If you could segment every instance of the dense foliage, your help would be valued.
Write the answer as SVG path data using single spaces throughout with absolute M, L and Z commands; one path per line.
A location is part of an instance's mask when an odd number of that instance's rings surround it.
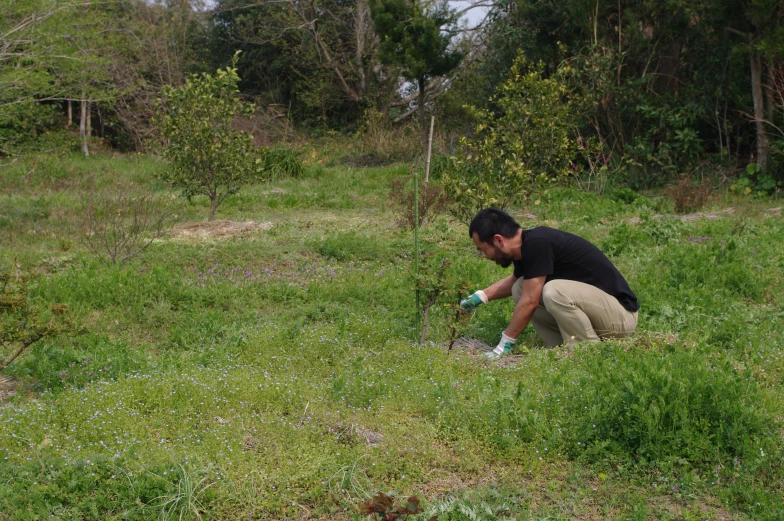
M 419 124 L 423 134 L 423 151 L 427 148 L 428 135 L 425 117 L 425 102 L 428 81 L 451 72 L 459 63 L 462 58 L 461 53 L 450 48 L 454 32 L 456 17 L 446 0 L 430 4 L 416 0 L 370 0 L 370 8 L 375 28 L 380 40 L 378 55 L 382 63 L 399 66 L 401 75 L 407 80 L 416 84 L 419 96 L 417 104 Z
M 446 152 L 455 152 L 456 136 L 476 126 L 475 114 L 462 108 L 465 102 L 494 114 L 504 110 L 488 100 L 510 75 L 519 52 L 531 63 L 544 63 L 543 78 L 566 72 L 561 80 L 577 102 L 568 115 L 579 118 L 578 130 L 585 139 L 594 139 L 597 152 L 614 159 L 607 167 L 633 188 L 662 184 L 683 174 L 721 169 L 742 172 L 749 163 L 760 167 L 748 180 L 752 190 L 772 191 L 780 187 L 784 161 L 784 75 L 784 10 L 777 0 L 636 2 L 495 0 L 489 8 L 487 22 L 472 31 L 454 21 L 461 15 L 443 2 L 427 4 L 414 1 L 320 0 L 306 4 L 293 0 L 249 4 L 240 0 L 220 0 L 208 9 L 193 2 L 149 3 L 133 0 L 80 4 L 64 0 L 3 0 L 0 36 L 0 154 L 16 154 L 22 146 L 69 147 L 80 134 L 84 153 L 89 153 L 90 136 L 107 137 L 112 146 L 141 149 L 156 138 L 150 122 L 161 86 L 183 84 L 186 73 L 226 67 L 237 49 L 245 53 L 237 65 L 242 93 L 255 98 L 254 134 L 266 146 L 291 136 L 290 126 L 318 134 L 363 130 L 365 114 L 379 113 L 387 125 L 397 125 L 418 111 L 421 128 L 426 110 L 439 116 L 435 139 Z
M 167 140 L 164 155 L 171 162 L 171 168 L 162 173 L 161 178 L 180 188 L 185 196 L 205 195 L 211 200 L 208 220 L 213 220 L 217 208 L 227 196 L 238 192 L 242 185 L 254 180 L 261 180 L 266 170 L 265 164 L 252 147 L 253 137 L 242 131 L 235 130 L 232 125 L 235 117 L 251 115 L 253 107 L 242 102 L 238 97 L 239 76 L 234 68 L 219 69 L 214 75 L 205 73 L 190 77 L 182 87 L 167 87 L 163 89 L 162 113 L 158 123 L 163 137 Z
M 568 90 L 556 77 L 542 78 L 543 64 L 528 64 L 523 56 L 513 64 L 509 76 L 499 87 L 491 102 L 496 108 L 496 112 L 476 107 L 469 107 L 474 119 L 477 123 L 473 136 L 461 138 L 458 153 L 441 179 L 453 203 L 453 215 L 467 223 L 482 208 L 491 207 L 508 208 L 511 204 L 522 203 L 533 189 L 573 173 L 578 149 L 576 126 Z

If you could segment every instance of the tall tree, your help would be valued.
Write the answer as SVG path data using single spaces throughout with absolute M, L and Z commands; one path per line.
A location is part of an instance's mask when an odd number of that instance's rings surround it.
M 343 126 L 359 117 L 366 106 L 379 94 L 394 88 L 394 82 L 381 70 L 375 57 L 377 42 L 366 0 L 315 0 L 307 3 L 297 0 L 265 0 L 250 3 L 246 0 L 219 0 L 213 12 L 212 42 L 215 56 L 221 65 L 231 57 L 236 49 L 244 51 L 238 67 L 243 80 L 243 91 L 262 96 L 266 102 L 284 105 L 303 119 L 315 117 Z
M 383 63 L 400 67 L 402 76 L 407 80 L 416 84 L 418 92 L 417 107 L 419 125 L 422 132 L 423 148 L 427 148 L 428 132 L 426 118 L 427 84 L 430 79 L 447 74 L 457 67 L 463 57 L 462 53 L 451 48 L 452 41 L 457 32 L 457 16 L 454 10 L 449 7 L 447 0 L 440 0 L 431 4 L 426 4 L 421 0 L 370 0 L 370 9 L 376 31 L 381 41 L 379 45 L 379 57 Z
M 35 136 L 39 120 L 44 121 L 51 118 L 51 107 L 41 106 L 40 101 L 56 99 L 62 95 L 63 89 L 61 78 L 52 72 L 54 67 L 66 59 L 71 58 L 61 32 L 56 29 L 60 19 L 73 15 L 76 8 L 76 3 L 63 0 L 0 0 L 0 55 L 0 155 L 6 154 L 26 135 Z
M 749 56 L 750 87 L 753 103 L 752 110 L 756 133 L 756 161 L 761 172 L 768 173 L 770 169 L 769 163 L 770 155 L 770 138 L 768 134 L 768 125 L 775 125 L 775 104 L 772 94 L 775 89 L 775 71 L 778 63 L 784 60 L 784 30 L 781 25 L 784 20 L 784 7 L 779 0 L 747 0 L 740 2 L 729 1 L 726 7 L 726 31 L 741 38 L 736 44 Z
M 489 93 L 505 76 L 518 49 L 533 61 L 543 60 L 546 65 L 545 74 L 552 73 L 559 64 L 568 63 L 575 74 L 574 86 L 592 103 L 586 114 L 591 132 L 597 133 L 615 152 L 628 154 L 633 161 L 644 165 L 646 184 L 665 179 L 661 176 L 693 170 L 703 153 L 716 152 L 741 163 L 751 158 L 764 163 L 766 145 L 765 122 L 771 113 L 768 92 L 771 53 L 765 43 L 781 38 L 782 4 L 779 0 L 564 0 L 499 0 L 485 35 L 486 48 L 479 69 Z

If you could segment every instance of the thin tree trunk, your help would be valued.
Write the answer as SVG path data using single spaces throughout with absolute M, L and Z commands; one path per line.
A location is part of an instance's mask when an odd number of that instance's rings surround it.
M 618 56 L 617 79 L 617 83 L 619 87 L 621 84 L 621 70 L 622 48 L 622 15 L 621 4 L 620 0 L 618 0 Z
M 432 302 L 428 302 L 427 306 L 425 308 L 423 315 L 423 328 L 421 332 L 420 340 L 420 344 L 424 343 L 428 331 L 429 325 L 429 312 L 433 304 Z
M 728 164 L 730 164 L 732 159 L 731 144 L 731 139 L 727 123 L 727 117 L 728 101 L 725 100 L 724 115 L 723 120 L 724 134 L 726 138 L 726 146 L 727 150 Z
M 209 212 L 208 221 L 213 221 L 218 205 L 218 203 L 217 198 L 211 198 L 210 210 Z
M 434 116 L 431 116 L 427 148 L 427 161 L 426 165 L 425 188 L 425 197 L 427 200 L 427 191 L 429 183 L 429 177 L 431 158 L 432 144 L 432 140 L 434 124 Z
M 773 67 L 768 62 L 766 80 L 764 88 L 766 103 L 766 118 L 769 123 L 775 125 L 775 108 L 776 108 L 774 95 L 775 81 Z
M 422 133 L 423 147 L 423 152 L 427 153 L 428 139 L 428 134 L 425 119 L 426 115 L 425 110 L 426 83 L 424 78 L 420 78 L 418 81 L 419 87 L 418 114 L 419 125 Z
M 89 157 L 88 139 L 87 126 L 87 112 L 88 102 L 84 99 L 80 99 L 80 138 L 82 142 L 82 150 L 85 156 L 85 157 Z
M 757 164 L 761 172 L 767 173 L 768 169 L 768 160 L 769 142 L 765 127 L 765 103 L 762 86 L 762 61 L 760 55 L 751 48 L 750 50 L 751 60 L 751 77 L 754 113 L 757 137 Z
M 92 111 L 92 103 L 89 99 L 87 102 L 86 121 L 86 134 L 88 142 L 92 135 L 92 117 L 91 119 Z
M 73 113 L 72 100 L 68 99 L 70 100 L 67 100 L 67 121 L 66 128 L 70 128 L 73 123 Z

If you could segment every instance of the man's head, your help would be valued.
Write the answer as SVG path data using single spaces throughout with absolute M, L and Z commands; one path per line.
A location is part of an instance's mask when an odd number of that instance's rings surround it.
M 503 267 L 508 267 L 515 258 L 515 250 L 519 250 L 519 232 L 521 228 L 517 222 L 508 214 L 500 209 L 492 208 L 487 208 L 480 211 L 472 220 L 469 227 L 469 235 L 474 242 L 479 252 L 486 258 Z

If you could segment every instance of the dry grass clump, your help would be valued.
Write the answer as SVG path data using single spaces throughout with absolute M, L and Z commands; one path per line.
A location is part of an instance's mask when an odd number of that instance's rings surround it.
M 666 194 L 674 201 L 676 212 L 681 213 L 693 212 L 701 209 L 707 202 L 710 191 L 710 184 L 708 180 L 704 178 L 701 182 L 696 183 L 689 177 L 684 177 L 667 187 Z

